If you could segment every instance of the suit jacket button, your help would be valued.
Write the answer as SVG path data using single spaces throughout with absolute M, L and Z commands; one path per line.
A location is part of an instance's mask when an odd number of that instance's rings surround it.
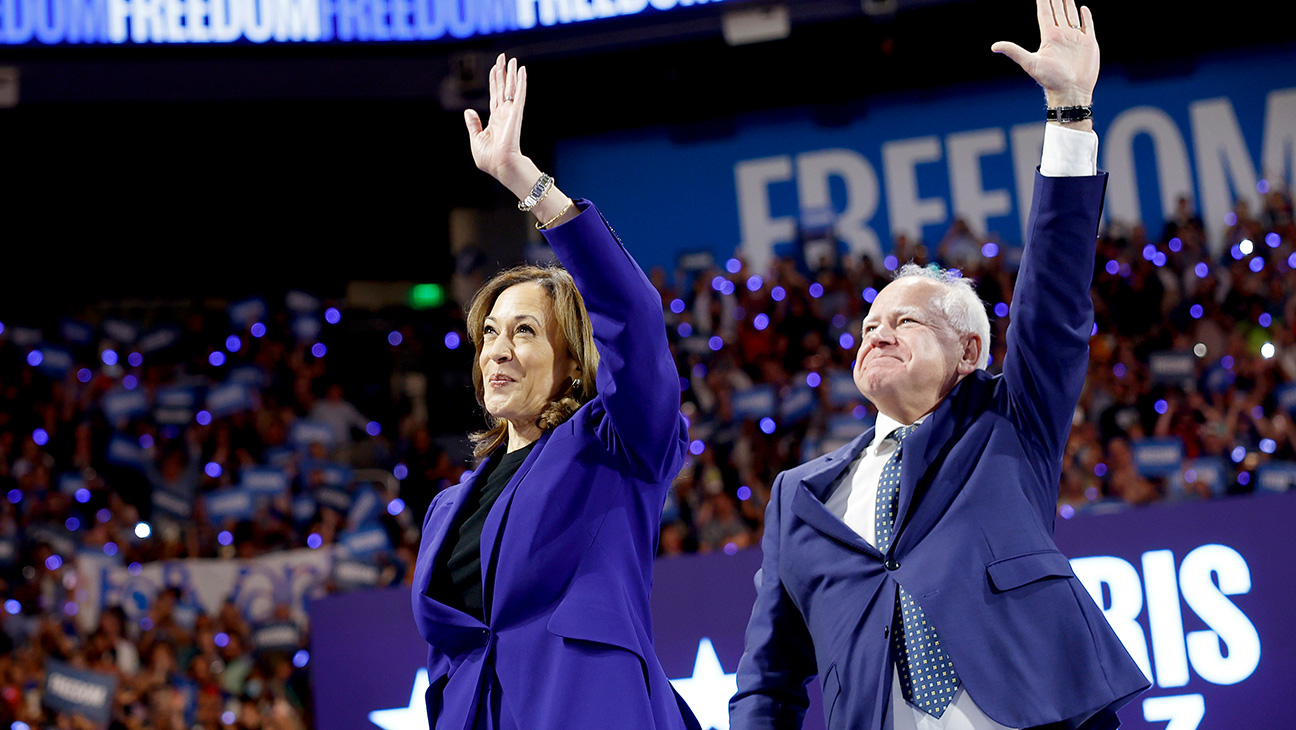
M 888 559 L 883 566 L 889 571 L 893 571 L 897 570 L 900 566 L 896 560 L 892 559 Z

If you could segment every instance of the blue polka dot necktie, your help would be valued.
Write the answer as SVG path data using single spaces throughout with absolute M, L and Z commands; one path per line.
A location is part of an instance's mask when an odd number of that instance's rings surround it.
M 895 658 L 903 695 L 908 702 L 936 718 L 941 717 L 953 699 L 960 682 L 935 630 L 926 619 L 924 612 L 911 595 L 902 587 L 898 587 L 894 624 L 891 632 Z M 884 466 L 879 480 L 875 523 L 877 548 L 884 553 L 890 547 L 898 503 L 903 442 L 917 426 L 906 426 L 894 430 L 887 436 L 899 444 Z

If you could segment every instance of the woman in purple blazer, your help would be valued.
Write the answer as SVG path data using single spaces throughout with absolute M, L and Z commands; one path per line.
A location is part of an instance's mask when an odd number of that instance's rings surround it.
M 489 127 L 470 109 L 465 115 L 475 162 L 518 196 L 520 209 L 529 210 L 565 268 L 522 267 L 499 274 L 477 293 L 467 321 L 476 354 L 472 377 L 490 429 L 473 437 L 481 464 L 460 483 L 435 496 L 425 518 L 412 595 L 416 625 L 429 644 L 427 710 L 433 730 L 697 729 L 697 722 L 673 690 L 654 653 L 649 596 L 661 512 L 668 485 L 681 466 L 688 433 L 678 409 L 678 375 L 668 348 L 660 297 L 591 202 L 566 198 L 520 149 L 518 142 L 526 93 L 526 69 L 500 56 L 491 72 Z

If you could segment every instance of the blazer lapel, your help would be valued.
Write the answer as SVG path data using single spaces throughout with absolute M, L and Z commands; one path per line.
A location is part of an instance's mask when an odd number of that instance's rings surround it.
M 928 476 L 928 471 L 944 459 L 945 454 L 952 445 L 957 430 L 966 417 L 967 403 L 960 405 L 961 395 L 967 395 L 967 381 L 976 377 L 970 374 L 958 383 L 936 409 L 905 441 L 901 467 L 901 483 L 897 509 L 893 547 L 900 541 L 902 531 L 929 488 L 934 474 Z
M 814 469 L 799 480 L 792 498 L 791 509 L 802 521 L 828 536 L 853 548 L 874 554 L 880 554 L 858 534 L 828 510 L 824 503 L 830 495 L 832 487 L 874 436 L 871 428 L 845 446 L 820 458 Z
M 426 520 L 414 577 L 415 584 L 426 592 L 436 558 L 463 503 L 465 497 L 475 486 L 476 479 L 487 462 L 483 461 L 475 470 L 466 474 L 460 483 L 445 490 L 442 499 L 436 503 Z
M 545 431 L 522 463 L 490 510 L 482 531 L 480 548 L 483 585 L 483 603 L 484 613 L 489 622 L 492 610 L 492 592 L 494 580 L 493 570 L 497 560 L 502 531 L 514 495 L 520 482 L 533 466 L 551 434 L 551 431 Z

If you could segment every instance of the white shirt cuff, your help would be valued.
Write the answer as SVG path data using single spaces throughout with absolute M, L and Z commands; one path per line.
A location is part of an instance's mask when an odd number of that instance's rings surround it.
M 1092 131 L 1078 130 L 1055 124 L 1046 124 L 1045 128 L 1042 158 L 1040 168 L 1041 175 L 1052 177 L 1089 176 L 1097 174 L 1097 160 L 1098 136 Z

